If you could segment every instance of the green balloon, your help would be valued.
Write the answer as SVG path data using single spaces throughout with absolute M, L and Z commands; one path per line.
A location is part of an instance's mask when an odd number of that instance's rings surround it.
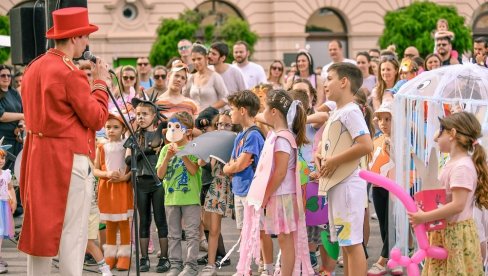
M 327 253 L 332 259 L 337 260 L 339 256 L 339 246 L 338 242 L 335 242 L 331 243 L 329 239 L 329 235 L 330 235 L 328 231 L 322 231 L 321 233 L 321 237 L 322 243 Z

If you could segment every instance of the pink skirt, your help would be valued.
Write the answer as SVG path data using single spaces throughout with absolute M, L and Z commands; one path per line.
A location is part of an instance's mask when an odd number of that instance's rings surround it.
M 276 235 L 284 233 L 284 234 L 288 234 L 297 230 L 298 220 L 299 217 L 298 212 L 297 199 L 296 194 L 287 194 L 285 195 L 272 196 L 266 206 L 265 210 L 263 210 L 264 214 L 262 229 L 268 234 L 272 234 Z

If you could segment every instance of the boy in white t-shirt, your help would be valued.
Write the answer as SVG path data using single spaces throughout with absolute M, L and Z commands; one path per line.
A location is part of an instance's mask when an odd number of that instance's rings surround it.
M 327 159 L 317 155 L 316 163 L 321 177 L 330 176 L 339 167 L 343 164 L 353 160 L 358 160 L 373 151 L 373 144 L 362 112 L 354 101 L 354 96 L 362 84 L 363 78 L 360 70 L 355 64 L 340 62 L 331 65 L 328 69 L 324 89 L 328 100 L 333 101 L 337 104 L 337 109 L 331 113 L 329 120 L 335 121 L 339 119 L 352 137 L 354 144 L 348 149 Z M 343 251 L 344 267 L 344 275 L 366 275 L 367 267 L 366 257 L 362 245 L 363 239 L 364 207 L 366 203 L 366 182 L 358 176 L 359 168 L 348 177 L 328 191 L 329 221 L 332 240 L 338 242 Z

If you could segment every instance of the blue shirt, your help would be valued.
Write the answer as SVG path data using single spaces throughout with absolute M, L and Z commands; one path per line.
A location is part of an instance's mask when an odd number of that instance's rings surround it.
M 233 152 L 231 157 L 235 160 L 243 153 L 247 153 L 252 154 L 253 164 L 249 166 L 242 171 L 234 174 L 232 180 L 232 191 L 235 195 L 243 197 L 247 196 L 252 180 L 254 176 L 254 168 L 256 168 L 259 158 L 261 152 L 264 144 L 264 140 L 261 134 L 256 130 L 251 130 L 247 135 L 247 136 L 244 142 L 243 139 L 245 131 L 240 132 L 237 136 L 234 142 Z

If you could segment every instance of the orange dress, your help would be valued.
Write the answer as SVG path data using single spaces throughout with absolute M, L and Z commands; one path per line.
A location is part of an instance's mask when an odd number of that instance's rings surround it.
M 100 213 L 100 219 L 107 221 L 124 221 L 133 216 L 133 190 L 130 182 L 115 182 L 117 183 L 108 182 L 108 178 L 99 178 L 98 197 L 98 202 Z M 117 171 L 126 172 L 125 155 L 126 149 L 123 147 L 124 141 L 120 141 L 118 142 L 106 142 L 108 143 L 98 145 L 100 164 L 100 169 L 104 171 Z

